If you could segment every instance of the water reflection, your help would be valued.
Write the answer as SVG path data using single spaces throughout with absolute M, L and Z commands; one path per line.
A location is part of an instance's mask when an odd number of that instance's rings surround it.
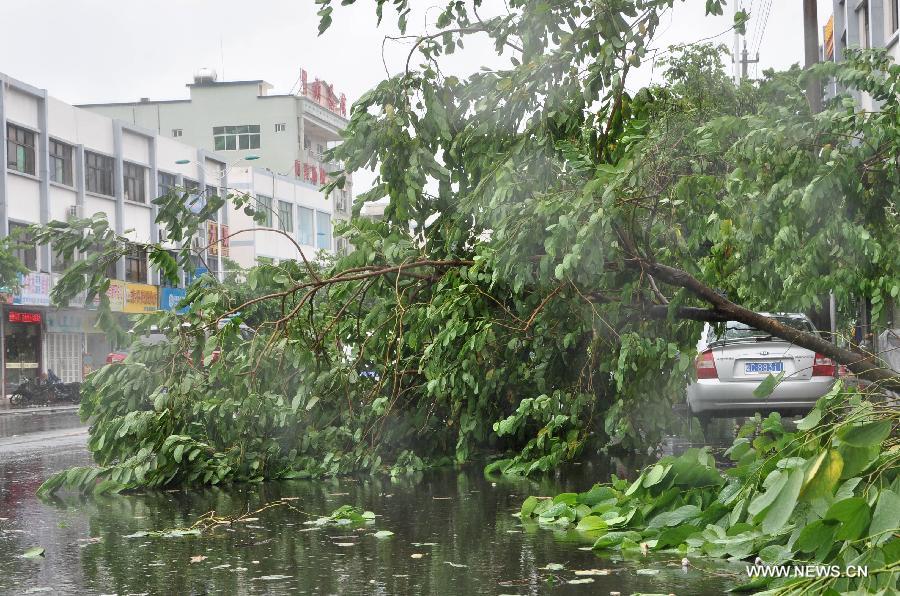
M 0 577 L 0 593 L 48 587 L 56 593 L 248 594 L 265 593 L 393 594 L 560 593 L 658 592 L 688 594 L 718 594 L 740 581 L 739 575 L 720 576 L 722 565 L 682 570 L 676 556 L 627 561 L 596 557 L 576 533 L 523 525 L 512 515 L 527 494 L 551 495 L 564 490 L 586 490 L 596 479 L 608 477 L 609 467 L 597 463 L 571 467 L 556 478 L 494 481 L 484 478 L 479 467 L 438 471 L 400 480 L 377 478 L 285 482 L 225 488 L 78 499 L 70 495 L 50 503 L 40 503 L 28 491 L 51 470 L 88 461 L 86 452 L 69 452 L 36 457 L 32 465 L 24 461 L 0 463 L 0 472 L 4 522 L 0 522 L 0 560 L 12 562 Z M 378 513 L 375 523 L 360 529 L 330 527 L 314 529 L 304 523 L 309 517 L 283 507 L 262 512 L 255 521 L 223 526 L 203 535 L 178 538 L 126 538 L 137 531 L 187 527 L 208 510 L 227 516 L 252 511 L 285 497 L 298 509 L 318 517 L 348 503 Z M 594 577 L 592 584 L 569 584 L 575 569 L 611 569 L 611 575 Z M 17 559 L 26 548 L 38 545 L 46 547 L 46 560 Z M 384 528 L 396 533 L 388 539 L 374 538 L 373 531 Z M 638 466 L 618 461 L 617 472 L 625 475 Z M 655 577 L 635 574 L 641 567 L 661 570 Z M 563 563 L 568 571 L 542 570 L 550 563 Z

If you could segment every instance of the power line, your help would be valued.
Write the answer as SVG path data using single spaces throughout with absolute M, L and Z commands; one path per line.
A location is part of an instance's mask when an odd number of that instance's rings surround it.
M 766 5 L 765 12 L 762 23 L 761 28 L 759 28 L 759 33 L 755 41 L 751 46 L 753 49 L 753 53 L 758 52 L 764 37 L 768 22 L 771 11 L 772 4 L 772 0 L 768 0 Z

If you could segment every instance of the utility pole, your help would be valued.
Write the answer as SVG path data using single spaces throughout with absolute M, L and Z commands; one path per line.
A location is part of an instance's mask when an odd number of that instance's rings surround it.
M 746 40 L 744 40 L 744 46 L 741 55 L 740 63 L 741 65 L 741 79 L 746 79 L 748 75 L 748 64 L 755 63 L 759 63 L 759 53 L 757 52 L 755 59 L 748 59 L 748 53 L 746 44 Z
M 817 0 L 803 0 L 804 49 L 805 53 L 805 65 L 807 69 L 819 62 L 819 44 L 817 10 Z M 820 81 L 816 78 L 810 78 L 807 83 L 807 97 L 812 114 L 816 114 L 822 111 L 823 107 L 822 94 Z
M 759 62 L 759 53 L 756 54 L 756 59 L 748 59 L 748 54 L 745 34 L 739 33 L 735 28 L 733 51 L 735 70 L 734 68 L 735 83 L 739 84 L 741 80 L 748 78 L 748 64 Z M 734 14 L 736 15 L 741 9 L 742 0 L 734 0 Z M 743 40 L 743 50 L 741 50 L 741 43 Z
M 803 0 L 804 51 L 805 55 L 805 68 L 810 68 L 819 62 L 819 45 L 817 7 L 817 0 Z M 823 102 L 821 82 L 816 78 L 810 78 L 807 82 L 806 92 L 811 112 L 815 115 L 823 110 Z M 834 291 L 829 291 L 829 319 L 832 343 L 837 343 L 836 326 L 836 301 Z

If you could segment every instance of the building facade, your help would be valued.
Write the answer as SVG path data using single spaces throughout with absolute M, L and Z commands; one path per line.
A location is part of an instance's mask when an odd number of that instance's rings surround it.
M 900 37 L 900 0 L 833 0 L 833 15 L 824 29 L 823 44 L 824 59 L 839 62 L 843 60 L 844 51 L 848 48 L 884 48 L 893 57 L 894 61 L 900 63 L 900 46 L 897 41 Z M 856 96 L 861 108 L 870 111 L 878 109 L 874 101 L 866 93 L 857 93 Z M 832 96 L 838 94 L 841 90 L 832 82 L 826 92 Z
M 334 252 L 332 203 L 318 191 L 318 186 L 292 177 L 275 176 L 261 168 L 252 168 L 244 160 L 255 155 L 209 151 L 157 133 L 152 129 L 66 104 L 38 88 L 0 73 L 0 129 L 7 135 L 0 148 L 0 228 L 0 237 L 33 224 L 104 213 L 115 232 L 133 242 L 133 250 L 106 273 L 112 281 L 108 293 L 113 311 L 125 315 L 173 308 L 185 294 L 185 275 L 175 287 L 161 286 L 160 274 L 150 266 L 143 244 L 162 241 L 165 246 L 165 232 L 155 223 L 157 211 L 151 200 L 175 187 L 197 192 L 191 198 L 228 193 L 248 193 L 268 214 L 268 222 L 285 234 L 264 231 L 241 211 L 224 207 L 207 225 L 203 266 L 221 279 L 230 258 L 245 267 L 255 265 L 262 256 L 274 261 L 299 258 L 298 249 L 311 259 L 321 251 Z M 0 291 L 0 384 L 8 392 L 20 382 L 52 371 L 67 381 L 80 381 L 86 372 L 103 364 L 111 346 L 96 327 L 96 313 L 76 298 L 71 308 L 60 309 L 50 305 L 50 292 L 66 265 L 50 246 L 27 246 L 27 236 L 16 254 L 28 270 L 16 292 Z
M 228 156 L 249 152 L 260 155 L 257 164 L 284 178 L 292 178 L 316 188 L 328 180 L 328 173 L 341 169 L 339 164 L 327 161 L 323 155 L 327 148 L 341 140 L 340 133 L 347 125 L 347 99 L 323 81 L 308 82 L 306 73 L 302 70 L 298 93 L 294 94 L 271 94 L 272 85 L 262 80 L 234 81 L 218 81 L 214 70 L 204 69 L 195 75 L 193 83 L 188 84 L 190 99 L 158 100 L 143 98 L 136 102 L 89 104 L 78 106 L 183 142 Z M 333 193 L 331 211 L 337 219 L 347 219 L 350 213 L 352 190 L 349 184 L 343 190 Z

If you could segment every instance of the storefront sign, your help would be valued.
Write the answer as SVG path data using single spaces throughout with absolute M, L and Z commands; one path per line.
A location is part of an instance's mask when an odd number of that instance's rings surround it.
M 138 313 L 153 312 L 159 309 L 159 299 L 157 286 L 133 283 L 125 283 L 125 300 L 123 312 L 130 313 Z
M 182 288 L 162 287 L 160 290 L 160 301 L 159 308 L 166 311 L 175 310 L 177 305 L 186 297 L 186 289 Z M 184 314 L 188 309 L 186 306 L 176 311 L 180 314 Z
M 109 299 L 111 312 L 123 312 L 125 306 L 126 292 L 125 288 L 126 284 L 124 281 L 112 279 L 114 280 L 110 280 L 110 285 L 106 293 Z M 94 302 L 99 304 L 99 298 Z
M 46 329 L 49 333 L 102 333 L 102 330 L 96 327 L 97 316 L 96 312 L 89 311 L 55 310 L 51 310 L 45 313 Z
M 42 319 L 41 317 L 41 313 L 35 312 L 9 311 L 8 316 L 8 321 L 11 323 L 25 323 L 40 324 Z
M 49 306 L 50 302 L 51 276 L 45 273 L 29 273 L 26 275 L 19 274 L 19 287 L 15 294 L 11 295 L 8 291 L 3 293 L 3 303 L 12 304 L 27 306 Z

